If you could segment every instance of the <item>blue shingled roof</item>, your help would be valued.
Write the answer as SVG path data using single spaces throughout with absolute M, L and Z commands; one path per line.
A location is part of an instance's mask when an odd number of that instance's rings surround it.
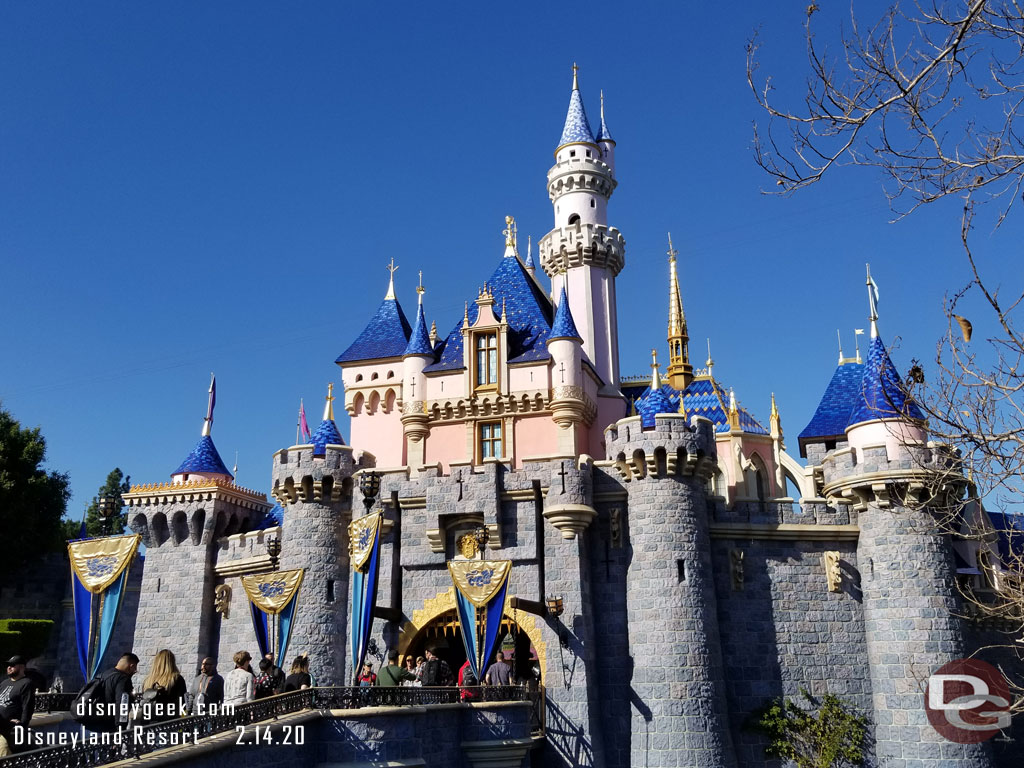
M 332 445 L 344 445 L 344 442 L 336 425 L 332 419 L 324 419 L 314 432 L 309 442 L 314 445 L 314 456 L 321 456 L 325 455 L 325 446 L 329 444 Z
M 495 315 L 499 314 L 504 300 L 508 330 L 508 360 L 509 364 L 550 359 L 546 346 L 551 326 L 552 307 L 549 300 L 537 284 L 526 272 L 518 258 L 501 258 L 497 268 L 487 281 L 487 285 L 493 294 L 495 303 Z M 458 370 L 464 368 L 461 319 L 452 330 L 438 350 L 440 356 L 438 362 L 426 367 L 425 372 Z M 477 321 L 479 307 L 471 300 L 468 309 L 470 326 Z
M 352 344 L 336 359 L 336 363 L 343 363 L 402 356 L 407 346 L 411 332 L 411 327 L 397 299 L 385 298 L 368 324 Z
M 698 415 L 709 419 L 714 423 L 716 432 L 730 432 L 727 410 L 729 395 L 719 382 L 709 378 L 701 377 L 690 382 L 683 394 L 685 412 L 687 416 Z M 747 411 L 738 405 L 740 427 L 745 432 L 755 434 L 769 434 L 767 430 Z M 626 398 L 636 398 L 637 412 L 642 415 L 641 402 L 649 394 L 650 386 L 624 384 L 621 389 Z M 662 384 L 661 390 L 668 398 L 672 405 L 671 413 L 677 412 L 680 393 L 668 384 Z
M 649 386 L 635 404 L 636 410 L 641 417 L 642 427 L 655 427 L 655 416 L 661 414 L 676 413 L 678 409 L 678 394 L 674 404 L 672 397 L 666 389 L 673 393 L 672 388 L 666 385 L 654 390 Z
M 425 318 L 422 303 L 418 305 L 416 321 L 407 345 L 404 351 L 404 356 L 417 355 L 424 355 L 433 357 L 434 351 L 430 342 L 429 333 L 425 322 Z
M 264 530 L 284 524 L 284 508 L 279 503 L 267 512 L 263 519 L 259 523 L 254 526 L 253 530 Z
M 837 367 L 811 420 L 799 435 L 798 440 L 801 455 L 806 457 L 806 444 L 816 442 L 845 438 L 845 430 L 861 387 L 864 365 L 860 363 L 844 363 Z
M 599 141 L 610 141 L 614 143 L 614 140 L 611 136 L 610 132 L 607 127 L 604 116 L 603 107 L 602 108 L 600 119 L 600 128 L 596 140 Z
M 568 301 L 565 287 L 563 286 L 560 296 L 558 305 L 549 336 L 549 340 L 560 338 L 578 339 L 582 341 L 574 322 Z
M 228 470 L 224 464 L 210 436 L 204 435 L 171 476 L 186 473 L 200 473 L 223 474 L 233 479 L 233 475 Z
M 923 421 L 923 414 L 912 398 L 908 397 L 902 386 L 901 380 L 880 338 L 876 336 L 872 339 L 860 386 L 856 394 L 847 427 L 872 420 L 891 418 L 908 418 Z
M 527 257 L 524 263 L 524 267 L 528 269 L 536 269 L 536 264 L 533 256 L 532 249 L 528 251 Z
M 587 143 L 594 144 L 595 140 L 587 118 L 580 93 L 577 87 L 571 91 L 570 101 L 564 126 L 558 145 L 559 148 L 569 143 Z
M 987 513 L 998 535 L 998 548 L 1001 559 L 1006 566 L 1018 569 L 1024 561 L 1024 515 L 997 511 Z

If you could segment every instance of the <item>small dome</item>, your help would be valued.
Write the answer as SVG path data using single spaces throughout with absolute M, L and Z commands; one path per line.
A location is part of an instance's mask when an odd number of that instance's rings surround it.
M 224 475 L 233 480 L 233 476 L 228 470 L 222 460 L 210 436 L 204 435 L 172 475 L 199 473 Z
M 310 440 L 314 447 L 314 457 L 326 455 L 326 445 L 343 445 L 345 444 L 333 419 L 326 419 L 322 421 L 313 434 Z

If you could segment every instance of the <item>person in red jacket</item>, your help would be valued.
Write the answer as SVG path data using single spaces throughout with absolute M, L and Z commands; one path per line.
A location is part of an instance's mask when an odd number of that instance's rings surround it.
M 461 689 L 460 696 L 462 701 L 472 701 L 481 699 L 481 693 L 479 689 L 480 682 L 472 670 L 469 660 L 467 660 L 460 669 L 458 675 L 458 683 Z

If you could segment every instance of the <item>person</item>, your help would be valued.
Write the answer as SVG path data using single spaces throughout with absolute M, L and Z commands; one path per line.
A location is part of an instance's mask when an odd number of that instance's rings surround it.
M 420 680 L 420 685 L 422 685 L 422 676 L 424 667 L 426 660 L 425 655 L 419 655 L 416 660 L 416 668 L 415 673 L 419 682 Z
M 283 692 L 285 684 L 286 676 L 283 670 L 274 663 L 274 655 L 271 651 L 264 655 L 264 659 L 270 663 L 270 674 L 274 684 L 274 693 L 279 693 Z M 262 671 L 262 663 L 260 667 Z
M 390 650 L 387 655 L 388 663 L 380 669 L 377 679 L 377 685 L 384 687 L 395 687 L 403 685 L 406 682 L 415 681 L 415 674 L 403 668 L 398 665 L 399 655 L 398 650 Z
M 377 675 L 373 673 L 372 669 L 373 665 L 371 662 L 365 662 L 362 667 L 362 671 L 358 679 L 358 683 L 359 687 L 371 687 L 377 685 Z
M 132 677 L 136 674 L 140 660 L 134 653 L 126 652 L 121 655 L 114 667 L 97 676 L 98 687 L 93 698 L 86 702 L 80 701 L 83 694 L 94 682 L 87 683 L 72 706 L 71 715 L 74 720 L 94 732 L 111 732 L 127 724 L 129 708 L 133 692 Z M 102 705 L 107 710 L 101 715 L 96 715 L 89 711 L 93 705 Z M 106 708 L 113 707 L 119 708 L 115 713 Z M 75 711 L 80 706 L 82 711 Z
M 235 666 L 227 675 L 224 680 L 224 704 L 233 706 L 254 700 L 255 696 L 254 676 L 251 670 L 251 655 L 246 651 L 239 651 L 234 654 L 233 659 Z
M 468 659 L 467 659 L 460 668 L 458 675 L 458 684 L 461 688 L 460 695 L 461 700 L 465 702 L 479 700 L 481 696 L 479 689 L 479 681 Z
M 309 672 L 309 664 L 308 657 L 301 655 L 294 660 L 289 674 L 286 679 L 284 691 L 286 692 L 305 689 L 312 687 L 312 678 Z
M 191 710 L 192 714 L 202 714 L 205 708 L 214 705 L 220 705 L 224 699 L 224 678 L 216 672 L 216 660 L 211 657 L 206 657 L 201 661 L 200 673 L 195 679 L 190 690 Z
M 187 685 L 177 666 L 174 654 L 168 648 L 156 652 L 150 672 L 143 682 L 142 689 L 142 719 L 147 722 L 157 722 L 168 720 L 181 714 L 184 709 L 184 701 L 187 695 Z
M 28 727 L 34 710 L 34 683 L 25 673 L 27 659 L 19 655 L 14 655 L 7 662 L 7 678 L 0 682 L 0 756 L 10 755 L 17 750 L 19 741 L 24 743 L 24 729 Z
M 436 648 L 431 648 L 426 650 L 426 658 L 422 667 L 421 680 L 423 686 L 448 686 L 453 684 L 453 675 L 450 666 L 436 655 Z
M 417 687 L 421 685 L 417 671 L 417 667 L 415 659 L 411 656 L 407 656 L 405 659 L 405 666 L 404 671 L 410 676 L 403 679 L 401 685 L 405 687 Z
M 258 667 L 260 671 L 256 676 L 254 682 L 254 691 L 256 699 L 266 698 L 275 695 L 277 688 L 274 673 L 275 667 L 271 661 L 266 658 L 264 658 L 259 661 Z
M 503 651 L 499 650 L 496 655 L 495 662 L 488 667 L 484 679 L 486 684 L 492 686 L 509 686 L 514 684 L 511 667 L 506 663 Z

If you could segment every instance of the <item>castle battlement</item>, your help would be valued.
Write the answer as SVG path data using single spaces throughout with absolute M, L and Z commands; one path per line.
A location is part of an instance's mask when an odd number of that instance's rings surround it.
M 601 224 L 578 222 L 567 226 L 555 228 L 545 235 L 538 243 L 541 265 L 547 275 L 552 278 L 564 270 L 585 265 L 608 269 L 616 276 L 624 268 L 625 239 L 617 228 Z
M 573 158 L 556 163 L 548 172 L 548 191 L 551 202 L 563 194 L 583 190 L 597 193 L 609 198 L 617 185 L 611 168 L 601 160 L 590 158 Z

